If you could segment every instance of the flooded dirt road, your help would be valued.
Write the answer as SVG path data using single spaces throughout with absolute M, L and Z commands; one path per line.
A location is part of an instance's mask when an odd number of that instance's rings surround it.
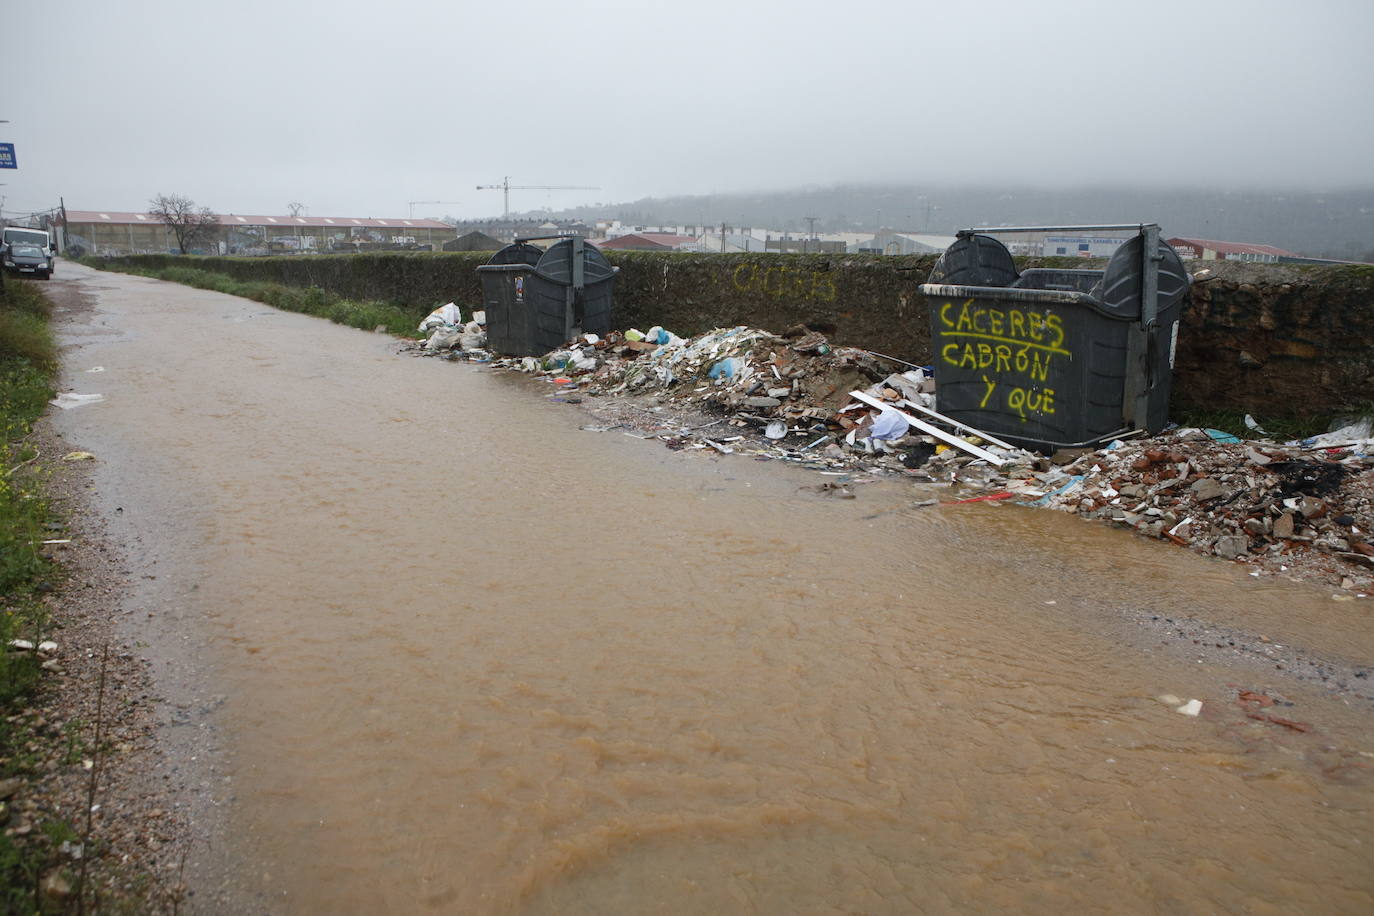
M 1054 513 L 982 504 L 913 509 L 910 484 L 872 483 L 849 502 L 798 489 L 819 478 L 780 465 L 675 452 L 619 434 L 579 431 L 586 416 L 517 376 L 396 355 L 394 341 L 238 299 L 64 264 L 62 272 L 94 296 L 94 311 L 66 316 L 67 385 L 106 398 L 57 418 L 72 445 L 96 452 L 98 501 L 138 552 L 147 576 L 123 612 L 153 657 L 190 659 L 203 695 L 224 697 L 202 709 L 221 746 L 203 791 L 225 803 L 224 830 L 197 853 L 195 908 L 208 912 L 337 913 L 897 913 L 1007 910 L 1026 913 L 1369 912 L 1374 905 L 1370 703 L 1161 642 L 1139 619 L 1194 615 L 1349 660 L 1374 659 L 1370 603 L 1335 603 L 1321 590 L 1249 579 L 1236 568 Z M 1265 712 L 1307 729 L 1247 717 L 1238 690 L 1281 695 Z M 1154 698 L 1202 699 L 1202 716 L 1185 717 Z

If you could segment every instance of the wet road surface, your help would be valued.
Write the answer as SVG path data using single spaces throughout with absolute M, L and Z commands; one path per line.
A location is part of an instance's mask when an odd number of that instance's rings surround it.
M 63 264 L 62 276 L 94 296 L 94 311 L 64 319 L 68 387 L 106 398 L 57 417 L 71 444 L 98 454 L 98 499 L 151 570 L 127 615 L 152 655 L 181 660 L 180 678 L 202 696 L 217 748 L 199 784 L 227 816 L 195 858 L 196 908 L 209 912 L 338 913 L 531 913 L 1290 912 L 1369 912 L 1374 905 L 1369 704 L 1160 643 L 1135 623 L 1144 615 L 1198 616 L 1347 659 L 1374 659 L 1370 603 L 1335 604 L 1319 589 L 1252 580 L 1229 566 L 1054 513 L 987 504 L 908 509 L 916 492 L 904 482 L 866 485 L 854 501 L 827 500 L 799 488 L 818 479 L 794 467 L 669 451 L 654 443 L 578 430 L 586 417 L 523 377 L 397 355 L 394 341 L 233 297 Z M 1309 732 L 1246 717 L 1239 689 L 1276 692 Z M 1201 717 L 1181 716 L 1156 696 L 1203 699 Z

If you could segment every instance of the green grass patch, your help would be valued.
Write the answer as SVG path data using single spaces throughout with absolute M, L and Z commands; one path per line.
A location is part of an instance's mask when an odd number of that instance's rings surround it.
M 38 452 L 28 437 L 53 394 L 52 381 L 57 365 L 56 348 L 47 324 L 50 310 L 47 299 L 30 282 L 8 279 L 0 293 L 0 762 L 0 776 L 31 775 L 38 761 L 28 748 L 36 736 L 23 713 L 29 699 L 38 686 L 41 673 L 36 653 L 10 653 L 3 648 L 13 639 L 22 638 L 37 643 L 47 636 L 49 617 L 42 598 L 58 571 L 42 552 L 42 540 L 49 536 L 50 506 L 44 495 L 45 478 L 38 464 Z M 7 912 L 37 912 L 35 889 L 49 852 L 32 844 L 21 845 L 6 837 L 0 837 L 0 906 Z
M 342 325 L 369 331 L 381 328 L 393 335 L 413 335 L 418 321 L 415 307 L 379 301 L 360 301 L 343 298 L 318 287 L 299 287 L 258 280 L 242 280 L 226 274 L 191 267 L 173 266 L 154 269 L 120 266 L 119 271 L 203 289 L 207 289 L 258 301 L 279 309 L 320 317 Z M 109 268 L 109 265 L 97 260 L 86 260 L 90 266 Z

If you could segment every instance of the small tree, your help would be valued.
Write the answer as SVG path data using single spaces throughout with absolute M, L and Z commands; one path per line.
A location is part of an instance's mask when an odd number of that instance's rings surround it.
M 200 240 L 210 241 L 219 223 L 218 217 L 205 207 L 197 208 L 191 199 L 176 194 L 168 195 L 158 194 L 150 203 L 148 214 L 170 227 L 175 237 L 181 254 L 186 254 L 188 246 Z

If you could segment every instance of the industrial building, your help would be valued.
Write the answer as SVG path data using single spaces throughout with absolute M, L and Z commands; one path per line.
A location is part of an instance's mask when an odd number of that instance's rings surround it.
M 1276 263 L 1282 260 L 1294 259 L 1302 257 L 1292 252 L 1267 245 L 1246 243 L 1238 243 L 1183 237 L 1175 237 L 1167 240 L 1181 258 L 1207 260 L 1235 260 L 1251 262 Z
M 219 214 L 219 224 L 213 232 L 189 246 L 197 254 L 265 255 L 274 253 L 349 252 L 364 250 L 440 250 L 444 242 L 457 237 L 453 227 L 433 219 L 282 216 Z M 83 254 L 110 255 L 137 253 L 178 253 L 172 230 L 149 213 L 67 210 L 63 249 Z

